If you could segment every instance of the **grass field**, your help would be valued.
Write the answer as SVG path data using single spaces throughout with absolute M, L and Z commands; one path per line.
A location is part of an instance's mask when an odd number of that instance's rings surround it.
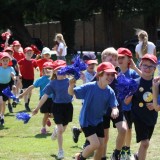
M 35 116 L 31 118 L 29 122 L 25 124 L 21 121 L 16 120 L 15 115 L 16 113 L 24 110 L 24 103 L 22 99 L 20 103 L 14 110 L 14 113 L 9 113 L 6 107 L 5 123 L 5 127 L 0 127 L 0 160 L 50 160 L 57 159 L 56 157 L 58 149 L 57 141 L 52 141 L 50 137 L 54 126 L 55 125 L 52 119 L 52 126 L 47 128 L 48 133 L 45 135 L 41 135 L 40 133 L 42 117 L 43 116 L 40 112 Z M 75 153 L 81 150 L 81 146 L 82 146 L 84 142 L 84 137 L 81 133 L 79 141 L 76 145 L 72 140 L 71 127 L 74 126 L 79 126 L 78 121 L 79 114 L 81 107 L 81 101 L 74 99 L 73 103 L 74 107 L 74 111 L 73 122 L 69 124 L 67 129 L 64 135 L 64 142 L 65 160 L 71 160 Z M 150 146 L 148 151 L 147 160 L 160 160 L 160 154 L 159 156 L 160 147 L 160 120 L 159 118 L 153 136 L 151 140 Z M 108 152 L 107 156 L 110 157 L 111 153 L 112 153 L 115 146 L 115 142 L 117 131 L 111 127 L 110 132 L 110 138 L 108 146 Z M 34 89 L 30 104 L 32 111 L 36 107 L 39 97 L 39 93 L 38 89 Z M 139 144 L 135 144 L 135 133 L 133 128 L 133 137 L 132 142 L 131 149 L 133 153 L 137 151 Z M 80 83 L 82 82 L 77 82 Z

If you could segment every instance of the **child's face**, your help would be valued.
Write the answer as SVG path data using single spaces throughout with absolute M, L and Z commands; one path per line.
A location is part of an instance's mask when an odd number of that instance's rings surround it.
M 117 59 L 118 58 L 114 55 L 109 55 L 105 57 L 103 61 L 104 62 L 110 62 L 111 63 L 116 67 L 118 62 Z
M 33 52 L 31 51 L 27 51 L 25 54 L 26 59 L 29 59 L 27 60 L 31 59 L 32 55 L 33 57 Z
M 51 68 L 43 68 L 43 71 L 44 75 L 49 76 L 51 76 L 53 72 L 53 69 Z
M 130 58 L 128 56 L 124 56 L 122 57 L 118 57 L 118 64 L 120 68 L 123 67 L 124 69 L 124 67 L 128 68 L 128 64 L 130 63 Z
M 99 77 L 99 81 L 100 80 L 102 84 L 108 84 L 106 85 L 111 84 L 115 77 L 115 73 L 109 72 L 110 73 L 104 72 L 102 77 Z
M 8 66 L 10 59 L 7 57 L 3 57 L 5 58 L 1 59 L 2 67 L 6 67 L 4 68 L 8 67 Z
M 154 72 L 156 68 L 156 65 L 149 60 L 142 60 L 142 62 L 140 64 L 140 68 L 142 72 L 142 75 L 148 77 L 153 76 Z
M 16 45 L 13 47 L 16 52 L 18 52 L 21 46 L 20 45 Z
M 96 64 L 89 64 L 87 68 L 87 71 L 90 72 L 94 72 L 95 70 L 95 68 Z
M 44 54 L 43 57 L 45 59 L 49 59 L 51 57 L 50 54 Z

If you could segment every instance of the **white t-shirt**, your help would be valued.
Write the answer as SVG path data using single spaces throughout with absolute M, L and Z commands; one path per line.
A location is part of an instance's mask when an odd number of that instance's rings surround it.
M 148 46 L 147 53 L 150 54 L 154 54 L 154 51 L 156 47 L 157 46 L 153 45 L 155 44 L 149 41 L 148 42 Z M 136 45 L 135 51 L 139 56 L 139 58 L 142 58 L 143 56 L 141 51 L 142 43 L 144 42 L 138 42 L 140 43 Z
M 61 42 L 60 42 L 57 50 L 59 53 L 61 48 L 62 50 L 62 55 L 60 56 L 66 56 L 67 52 L 66 48 L 67 49 L 66 45 L 65 47 L 64 44 Z M 59 56 L 58 52 L 57 55 L 58 56 Z

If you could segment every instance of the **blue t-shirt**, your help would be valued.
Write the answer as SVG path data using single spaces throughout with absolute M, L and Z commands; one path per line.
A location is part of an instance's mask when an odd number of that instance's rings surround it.
M 41 77 L 34 82 L 33 85 L 35 88 L 41 87 L 40 88 L 40 98 L 44 95 L 44 91 L 43 90 L 50 81 L 49 76 L 43 76 Z M 49 95 L 49 98 L 53 97 L 51 96 L 53 95 Z
M 0 67 L 0 84 L 6 84 L 10 82 L 12 77 L 11 78 L 11 73 L 13 73 L 15 75 L 16 74 L 14 69 L 12 68 L 14 67 L 10 67 L 4 68 L 1 66 Z
M 69 80 L 67 77 L 66 79 L 60 80 L 52 80 L 44 89 L 44 93 L 48 95 L 52 94 L 52 98 L 54 103 L 70 103 L 72 100 L 73 96 L 72 96 L 68 94 Z
M 118 104 L 118 103 L 116 99 L 114 91 L 112 90 L 110 86 L 108 86 L 104 89 L 99 88 L 97 82 L 90 82 L 85 84 L 74 88 L 74 92 L 77 99 L 84 99 L 84 102 L 81 110 L 79 119 L 81 127 L 95 126 L 101 122 L 103 121 L 103 115 L 106 114 L 108 108 L 110 107 L 112 108 L 117 106 Z
M 122 73 L 128 78 L 130 78 L 135 79 L 139 77 L 138 73 L 132 69 L 128 69 L 125 73 Z M 122 104 L 122 110 L 125 111 L 130 111 L 131 109 L 132 103 L 129 103 L 127 106 L 123 101 Z M 120 71 L 120 73 L 121 73 L 121 72 Z
M 92 73 L 92 74 L 87 71 L 84 73 L 85 77 L 85 83 L 91 82 L 91 81 L 94 77 L 96 73 L 97 72 Z

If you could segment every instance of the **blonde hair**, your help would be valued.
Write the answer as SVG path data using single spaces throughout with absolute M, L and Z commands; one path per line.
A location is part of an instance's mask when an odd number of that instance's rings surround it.
M 110 55 L 115 56 L 118 60 L 118 54 L 117 50 L 114 49 L 116 48 L 110 47 L 108 48 L 107 48 L 102 52 L 101 57 L 102 63 L 104 61 L 106 57 Z
M 137 33 L 139 40 L 142 41 L 142 45 L 141 49 L 142 55 L 145 55 L 147 53 L 148 47 L 148 36 L 147 32 L 143 30 L 139 30 Z
M 55 40 L 59 39 L 58 40 L 63 43 L 65 47 L 67 47 L 63 36 L 61 33 L 57 33 L 55 39 Z

